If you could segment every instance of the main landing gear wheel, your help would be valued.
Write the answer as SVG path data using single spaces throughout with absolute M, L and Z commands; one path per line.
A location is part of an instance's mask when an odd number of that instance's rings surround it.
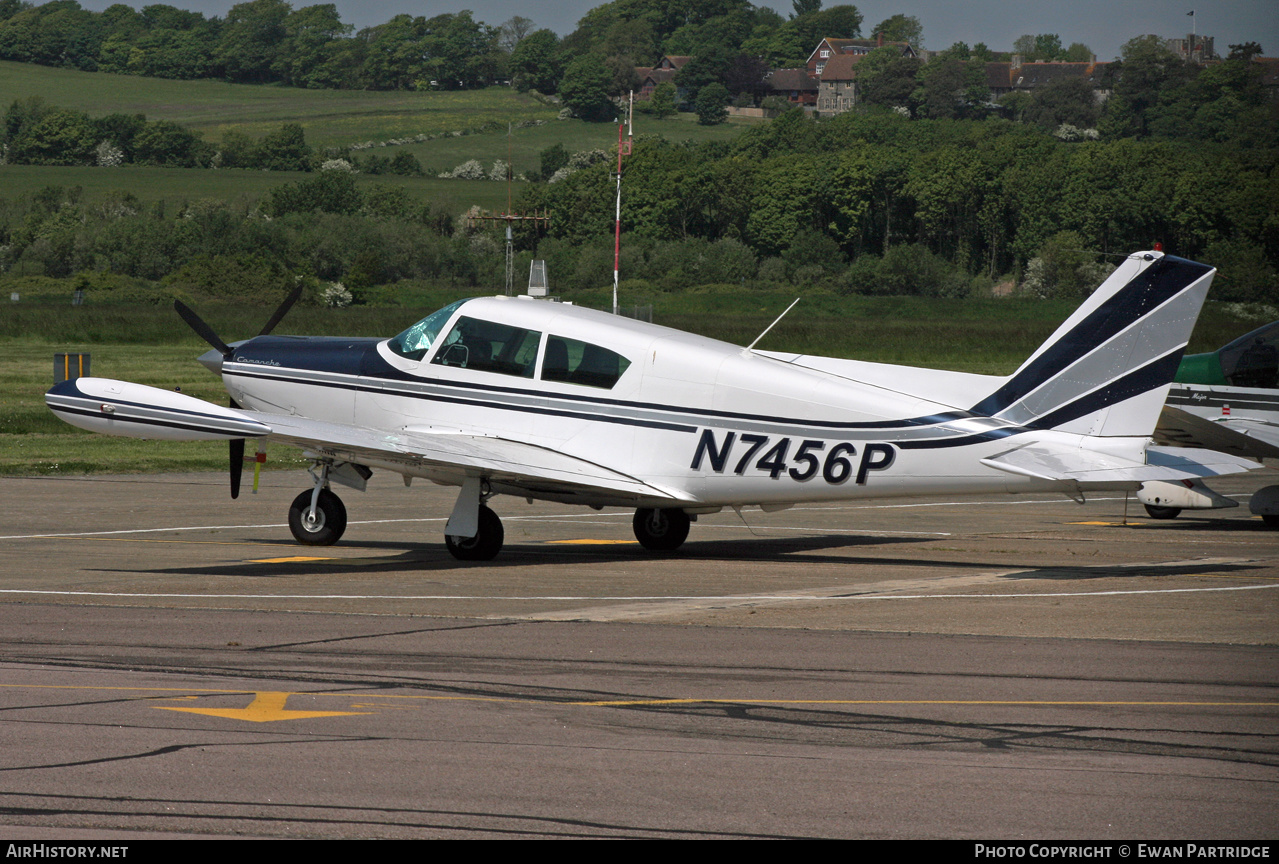
M 1150 518 L 1161 520 L 1168 520 L 1176 518 L 1182 512 L 1181 508 L 1161 506 L 1146 504 L 1144 506 Z
M 651 551 L 664 552 L 674 551 L 686 540 L 690 527 L 690 517 L 678 508 L 655 509 L 649 508 L 641 508 L 636 511 L 633 521 L 633 530 L 639 543 Z
M 445 540 L 448 550 L 456 559 L 464 561 L 485 561 L 494 559 L 502 548 L 504 540 L 504 530 L 499 517 L 488 506 L 480 505 L 478 516 L 478 533 L 474 538 L 468 538 L 446 535 Z
M 289 527 L 294 537 L 300 544 L 318 546 L 331 545 L 337 542 L 344 532 L 347 522 L 347 512 L 340 498 L 326 488 L 319 492 L 314 521 L 308 520 L 313 491 L 306 491 L 298 495 L 292 503 L 289 512 Z

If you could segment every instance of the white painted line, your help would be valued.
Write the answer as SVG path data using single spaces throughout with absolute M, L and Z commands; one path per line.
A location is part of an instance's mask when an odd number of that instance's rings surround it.
M 1277 589 L 1279 583 L 1260 585 L 1167 589 L 1122 590 L 1083 592 L 1000 594 L 925 594 L 903 595 L 888 594 L 799 596 L 791 594 L 727 595 L 687 595 L 583 596 L 561 595 L 526 596 L 486 595 L 348 595 L 328 594 L 314 595 L 125 593 L 107 592 L 0 589 L 0 594 L 38 595 L 43 596 L 184 599 L 321 600 L 390 600 L 570 602 L 624 601 L 629 602 L 709 601 L 722 602 L 769 601 L 829 602 L 834 601 L 963 599 L 967 600 L 1059 598 L 1184 593 L 1203 593 Z

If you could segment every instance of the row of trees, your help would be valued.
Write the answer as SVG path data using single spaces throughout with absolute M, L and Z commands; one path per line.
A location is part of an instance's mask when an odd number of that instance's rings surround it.
M 555 94 L 573 62 L 588 58 L 609 75 L 609 89 L 615 96 L 638 85 L 634 67 L 654 64 L 664 53 L 694 57 L 680 79 L 693 99 L 700 87 L 716 81 L 735 93 L 757 85 L 766 69 L 800 66 L 822 37 L 859 37 L 863 17 L 854 5 L 837 5 L 823 11 L 820 0 L 797 0 L 790 18 L 744 0 L 712 0 L 691 4 L 669 0 L 613 0 L 587 12 L 574 32 L 561 39 L 550 30 L 535 30 L 532 20 L 516 15 L 498 27 L 475 20 L 469 10 L 423 18 L 403 14 L 357 33 L 341 20 L 333 3 L 294 8 L 285 0 L 252 0 L 234 5 L 224 19 L 157 3 L 138 11 L 119 3 L 99 13 L 84 9 L 74 0 L 51 0 L 38 6 L 24 0 L 0 0 L 0 58 L 86 70 L 184 79 L 216 78 L 245 83 L 277 83 L 310 88 L 369 89 L 469 88 L 509 80 L 524 88 Z M 889 37 L 922 42 L 918 19 L 896 14 L 873 28 Z
M 962 296 L 1011 274 L 1023 274 L 1036 293 L 1050 295 L 1094 286 L 1107 261 L 1161 241 L 1170 252 L 1217 264 L 1223 275 L 1213 293 L 1222 300 L 1267 301 L 1279 294 L 1279 177 L 1276 151 L 1150 140 L 1069 143 L 1027 125 L 998 121 L 909 121 L 897 115 L 845 115 L 820 124 L 794 110 L 729 142 L 694 145 L 640 137 L 626 166 L 622 272 L 646 280 L 632 290 L 676 290 L 709 283 L 810 285 L 845 292 Z M 399 189 L 360 184 L 346 171 L 328 170 L 276 189 L 261 202 L 198 202 L 168 212 L 142 207 L 128 194 L 90 208 L 59 190 L 0 204 L 0 269 L 57 276 L 94 271 L 236 293 L 231 283 L 259 284 L 261 273 L 340 281 L 357 290 L 410 278 L 493 288 L 503 259 L 499 237 L 414 201 Z M 585 163 L 553 184 L 531 184 L 516 209 L 551 211 L 550 234 L 518 233 L 521 255 L 547 258 L 557 290 L 597 288 L 610 281 L 612 212 L 611 159 Z M 565 154 L 549 154 L 548 169 Z
M 108 167 L 131 164 L 194 168 L 236 168 L 278 171 L 312 171 L 327 165 L 374 174 L 422 175 L 423 167 L 411 153 L 402 150 L 389 157 L 375 153 L 359 156 L 346 149 L 318 153 L 306 143 L 304 130 L 299 124 L 286 124 L 258 139 L 233 130 L 225 133 L 217 146 L 204 141 L 200 134 L 168 120 L 148 120 L 144 114 L 115 114 L 94 118 L 84 112 L 50 105 L 38 96 L 10 103 L 0 126 L 0 164 L 73 165 Z
M 1109 140 L 1130 137 L 1229 142 L 1241 147 L 1266 148 L 1279 144 L 1279 113 L 1263 81 L 1266 67 L 1253 61 L 1262 49 L 1255 42 L 1232 46 L 1227 60 L 1205 67 L 1184 62 L 1157 37 L 1143 35 L 1124 44 L 1120 60 L 1107 64 L 1098 83 L 1110 96 L 1102 103 L 1093 84 L 1081 77 L 1064 77 L 1032 92 L 1014 91 L 999 97 L 999 116 L 1055 131 L 1065 124 L 1078 130 L 1096 129 L 1096 136 Z M 993 115 L 984 62 L 964 44 L 936 53 L 927 64 L 888 48 L 875 49 L 858 66 L 858 86 L 863 110 L 890 109 L 912 117 L 933 119 L 982 118 Z
M 226 133 L 220 146 L 209 144 L 197 133 L 169 120 L 148 120 L 144 114 L 112 114 L 94 119 L 82 111 L 52 106 L 39 97 L 13 101 L 5 112 L 0 137 L 0 161 L 8 164 L 117 166 L 124 164 L 142 164 L 181 167 L 236 167 L 266 170 L 309 171 L 316 163 L 316 156 L 305 141 L 304 131 L 298 124 L 287 124 L 258 140 L 237 132 Z
M 475 21 L 469 11 L 426 18 L 399 14 L 386 23 L 354 34 L 352 26 L 342 23 L 334 4 L 321 4 L 295 9 L 286 0 L 253 0 L 233 6 L 224 19 L 160 4 L 147 6 L 139 11 L 118 3 L 98 14 L 84 9 L 74 0 L 52 0 L 38 7 L 22 0 L 0 0 L 0 58 L 87 70 L 183 79 L 217 78 L 244 83 L 277 82 L 302 88 L 407 89 L 474 87 L 494 82 L 510 49 L 503 49 L 504 30 Z
M 1247 150 L 1226 145 L 1133 140 L 1069 143 L 1031 127 L 1000 121 L 909 121 L 897 115 L 845 115 L 818 123 L 796 110 L 742 134 L 734 142 L 681 147 L 659 139 L 639 140 L 627 167 L 623 229 L 656 240 L 729 238 L 745 245 L 761 262 L 789 256 L 837 274 L 866 255 L 887 256 L 896 246 L 917 244 L 964 272 L 994 277 L 1019 270 L 1061 231 L 1075 232 L 1083 249 L 1122 255 L 1160 241 L 1172 252 L 1220 263 L 1227 278 L 1223 291 L 1240 299 L 1274 297 L 1279 256 L 1279 170 L 1276 150 Z M 519 207 L 552 211 L 552 235 L 585 247 L 607 233 L 613 217 L 607 164 L 585 168 L 552 185 L 530 187 Z

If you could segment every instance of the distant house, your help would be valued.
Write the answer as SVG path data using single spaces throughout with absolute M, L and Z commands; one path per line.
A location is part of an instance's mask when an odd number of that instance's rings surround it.
M 650 67 L 634 67 L 641 83 L 640 89 L 636 94 L 636 100 L 647 100 L 651 98 L 654 91 L 659 84 L 667 82 L 672 82 L 677 72 L 690 60 L 692 56 L 674 55 L 668 55 L 662 57 L 657 65 Z M 680 93 L 676 99 L 682 101 L 684 95 Z
M 986 62 L 986 77 L 992 100 L 1012 91 L 1032 92 L 1054 82 L 1070 78 L 1082 78 L 1098 93 L 1099 99 L 1104 98 L 1105 92 L 1101 90 L 1101 83 L 1107 64 L 1096 62 L 1037 61 L 1033 63 L 1023 63 L 1020 55 L 1014 55 L 1011 62 Z
M 887 46 L 898 48 L 902 56 L 924 59 L 908 42 L 885 42 L 880 33 L 876 39 L 849 39 L 823 38 L 808 58 L 806 65 L 810 78 L 819 79 L 829 61 L 833 58 L 845 55 L 863 56 L 878 48 Z
M 840 54 L 829 59 L 824 65 L 819 81 L 816 106 L 821 115 L 831 115 L 845 112 L 857 105 L 858 97 L 856 75 L 856 67 L 865 55 L 861 54 Z
M 765 79 L 765 86 L 771 94 L 786 98 L 791 104 L 805 106 L 815 106 L 817 102 L 818 83 L 804 67 L 795 69 L 770 70 Z

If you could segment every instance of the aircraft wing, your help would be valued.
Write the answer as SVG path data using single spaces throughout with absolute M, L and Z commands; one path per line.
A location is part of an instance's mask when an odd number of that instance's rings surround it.
M 1117 488 L 1135 483 L 1160 480 L 1171 481 L 1242 472 L 1261 467 L 1256 463 L 1233 455 L 1197 448 L 1148 446 L 1145 451 L 1147 461 L 1141 462 L 1118 455 L 1037 442 L 982 460 L 982 464 L 1011 473 L 1051 481 L 1074 481 L 1095 486 L 1112 483 Z
M 470 434 L 417 430 L 390 433 L 363 427 L 253 411 L 239 411 L 241 415 L 271 429 L 261 437 L 358 464 L 372 464 L 393 470 L 401 466 L 460 483 L 465 476 L 483 473 L 492 483 L 532 491 L 595 495 L 649 500 L 688 501 L 689 497 L 607 468 L 548 448 L 514 440 Z
M 1203 447 L 1240 456 L 1250 456 L 1256 458 L 1279 458 L 1279 425 L 1252 418 L 1225 418 L 1218 420 L 1208 420 L 1181 409 L 1166 405 L 1162 410 L 1154 435 L 1157 443 L 1188 447 Z

